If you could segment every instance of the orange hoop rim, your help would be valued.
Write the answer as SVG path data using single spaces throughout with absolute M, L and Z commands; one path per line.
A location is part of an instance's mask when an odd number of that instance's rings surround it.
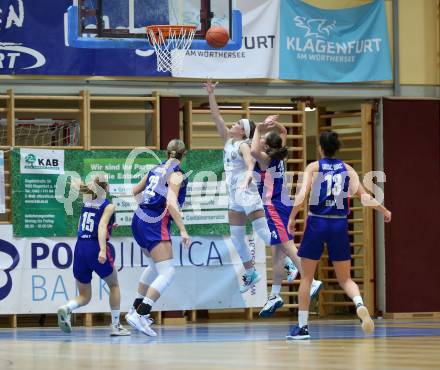
M 169 38 L 169 36 L 172 32 L 179 33 L 182 31 L 187 31 L 183 33 L 188 33 L 196 30 L 197 27 L 192 25 L 149 25 L 151 26 L 146 26 L 147 33 L 149 36 L 151 31 L 155 36 L 156 36 L 160 34 L 161 33 L 164 38 Z

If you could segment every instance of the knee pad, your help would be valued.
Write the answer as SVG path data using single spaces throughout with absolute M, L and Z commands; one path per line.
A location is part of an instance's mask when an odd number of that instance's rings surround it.
M 231 240 L 239 255 L 243 263 L 248 262 L 252 260 L 249 249 L 248 244 L 246 237 L 246 226 L 238 226 L 232 225 L 231 227 L 230 225 Z
M 145 285 L 150 286 L 152 283 L 157 277 L 158 276 L 154 263 L 149 261 L 149 265 L 144 269 L 140 278 L 139 282 Z
M 252 225 L 253 229 L 257 234 L 265 243 L 266 245 L 270 245 L 271 241 L 271 234 L 269 228 L 267 224 L 267 221 L 265 217 L 261 217 L 252 221 Z
M 154 264 L 158 275 L 151 284 L 151 287 L 158 291 L 161 295 L 165 290 L 171 283 L 175 273 L 175 270 L 172 259 L 160 262 Z

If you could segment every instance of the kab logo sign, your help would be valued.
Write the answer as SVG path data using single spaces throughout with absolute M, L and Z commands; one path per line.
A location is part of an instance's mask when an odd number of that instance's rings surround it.
M 23 174 L 64 174 L 64 150 L 55 150 L 33 149 L 22 148 L 20 151 L 20 172 Z
M 280 79 L 292 79 L 322 82 L 350 82 L 392 80 L 385 9 L 383 0 L 379 0 L 363 6 L 353 8 L 332 10 L 316 8 L 298 0 L 281 1 L 280 74 Z

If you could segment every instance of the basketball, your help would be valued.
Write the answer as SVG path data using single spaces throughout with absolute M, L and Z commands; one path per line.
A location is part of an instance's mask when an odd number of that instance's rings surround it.
M 221 27 L 212 27 L 207 31 L 206 36 L 206 40 L 208 44 L 214 48 L 223 48 L 227 43 L 229 39 L 229 35 L 227 30 L 225 28 Z

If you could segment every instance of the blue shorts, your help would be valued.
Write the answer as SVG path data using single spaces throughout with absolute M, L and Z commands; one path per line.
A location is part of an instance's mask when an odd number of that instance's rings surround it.
M 293 236 L 289 233 L 287 228 L 292 207 L 284 204 L 280 202 L 275 202 L 271 204 L 265 205 L 264 204 L 264 208 L 268 226 L 271 233 L 271 241 L 270 245 L 277 245 L 288 241 L 293 239 Z
M 114 264 L 114 252 L 107 243 L 107 261 L 103 264 L 99 263 L 98 259 L 99 249 L 100 251 L 98 239 L 88 239 L 86 240 L 78 239 L 75 248 L 73 266 L 73 272 L 75 279 L 84 284 L 89 284 L 92 279 L 92 275 L 93 271 L 101 278 L 103 279 L 109 276 L 113 272 Z
M 141 219 L 135 212 L 132 221 L 132 232 L 134 238 L 141 248 L 145 248 L 150 252 L 154 247 L 162 241 L 171 241 L 170 230 L 171 218 L 168 211 L 160 221 L 152 222 L 151 223 L 146 220 Z M 152 211 L 148 211 L 148 216 L 152 217 L 159 217 L 161 213 L 159 213 Z M 139 211 L 142 212 L 146 211 Z
M 319 260 L 323 252 L 324 244 L 325 242 L 327 245 L 330 261 L 345 261 L 351 259 L 350 242 L 348 232 L 348 223 L 347 218 L 327 218 L 315 216 L 308 216 L 306 227 L 298 253 L 298 256 L 314 260 Z

